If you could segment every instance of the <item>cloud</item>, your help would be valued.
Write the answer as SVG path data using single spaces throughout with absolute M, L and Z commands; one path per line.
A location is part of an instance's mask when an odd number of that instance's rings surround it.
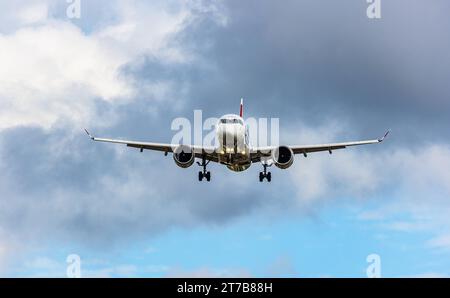
M 360 219 L 380 222 L 381 227 L 388 230 L 406 233 L 426 232 L 433 237 L 421 245 L 435 251 L 444 251 L 450 247 L 448 240 L 448 232 L 450 228 L 450 222 L 447 215 L 450 210 L 450 204 L 448 200 L 450 193 L 447 170 L 450 165 L 450 148 L 448 144 L 435 144 L 416 150 L 402 148 L 389 153 L 383 157 L 384 163 L 382 170 L 382 174 L 384 183 L 379 184 L 376 189 L 385 189 L 383 203 L 381 207 L 360 214 Z
M 231 277 L 236 278 L 255 277 L 247 268 L 232 267 L 216 268 L 208 266 L 204 266 L 188 270 L 184 268 L 176 267 L 169 268 L 165 275 L 166 277 L 189 278 L 226 278 Z M 297 275 L 292 259 L 286 255 L 280 255 L 271 262 L 267 264 L 263 264 L 263 269 L 262 276 L 288 277 L 292 277 Z
M 428 273 L 424 273 L 410 276 L 405 276 L 405 278 L 448 278 L 449 276 L 445 274 L 433 272 L 426 272 Z
M 64 130 L 55 135 L 49 135 L 38 129 L 18 129 L 10 132 L 9 136 L 3 134 L 1 158 L 4 162 L 1 169 L 5 173 L 0 184 L 4 191 L 0 201 L 2 205 L 7 204 L 8 208 L 1 209 L 1 223 L 4 228 L 16 230 L 16 234 L 29 240 L 49 236 L 48 232 L 60 239 L 77 239 L 85 244 L 92 243 L 113 245 L 123 240 L 122 236 L 153 235 L 173 226 L 190 226 L 199 222 L 212 222 L 219 223 L 240 215 L 257 206 L 264 196 L 243 200 L 237 194 L 248 191 L 250 184 L 228 174 L 229 178 L 243 188 L 232 191 L 233 197 L 224 201 L 223 196 L 229 193 L 228 184 L 218 179 L 210 185 L 199 184 L 196 180 L 195 168 L 182 171 L 177 169 L 171 158 L 152 152 L 143 154 L 125 147 L 105 146 L 96 146 L 86 137 L 81 134 L 74 136 L 64 136 Z M 34 140 L 39 140 L 40 146 L 16 148 L 13 139 L 20 136 L 37 144 Z M 218 177 L 229 173 L 222 169 L 216 172 Z M 96 234 L 95 240 L 91 240 L 92 232 Z M 31 198 L 34 204 L 27 204 Z M 33 165 L 28 162 L 35 159 Z M 155 172 L 148 169 L 160 169 Z M 194 192 L 197 196 L 189 196 Z M 17 218 L 18 213 L 24 214 Z
M 95 278 L 119 277 L 125 277 L 136 276 L 137 271 L 138 273 L 138 268 L 134 265 L 130 265 L 124 264 L 126 265 L 119 265 L 115 266 L 96 269 L 91 269 L 83 270 L 82 273 L 82 277 Z
M 30 25 L 34 25 L 39 24 L 47 19 L 49 10 L 49 5 L 51 1 L 43 0 L 18 0 L 13 2 L 5 1 L 1 1 L 0 5 L 2 8 L 0 12 L 0 34 L 5 34 L 10 33 L 24 26 Z
M 295 277 L 298 273 L 296 272 L 294 264 L 292 259 L 288 256 L 282 255 L 277 258 L 272 262 L 274 263 L 269 264 L 267 271 L 267 276 L 274 277 Z
M 123 74 L 123 68 L 143 55 L 151 55 L 167 63 L 184 60 L 184 53 L 174 45 L 169 44 L 170 36 L 180 30 L 189 15 L 188 7 L 170 11 L 160 1 L 153 7 L 142 4 L 133 6 L 130 2 L 122 2 L 117 11 L 120 12 L 119 21 L 97 31 L 86 33 L 67 20 L 47 17 L 47 4 L 43 2 L 20 4 L 16 9 L 19 13 L 18 19 L 28 19 L 15 31 L 0 35 L 0 46 L 2 50 L 0 74 L 0 129 L 22 126 L 38 126 L 48 129 L 61 119 L 76 125 L 88 124 L 94 119 L 98 120 L 95 104 L 99 101 L 124 103 L 131 100 L 138 90 L 132 78 Z M 167 82 L 160 81 L 146 87 L 148 91 L 161 96 Z
M 336 150 L 331 156 L 325 153 L 310 154 L 307 159 L 298 156 L 290 172 L 292 185 L 296 190 L 296 201 L 297 207 L 316 213 L 318 208 L 325 206 L 332 206 L 351 198 L 353 204 L 373 203 L 377 202 L 377 209 L 366 210 L 357 216 L 362 220 L 376 222 L 381 229 L 405 233 L 425 233 L 433 238 L 420 244 L 435 251 L 445 252 L 450 246 L 447 235 L 450 228 L 450 222 L 447 215 L 450 210 L 450 189 L 448 168 L 450 168 L 450 146 L 446 143 L 432 143 L 419 148 L 399 146 L 392 146 L 390 142 L 398 136 L 394 133 L 383 143 L 372 147 L 350 148 L 343 150 Z M 342 139 L 342 131 L 348 132 L 350 128 L 343 125 L 332 125 L 334 129 L 326 126 L 310 127 L 301 124 L 294 126 L 301 127 L 297 136 L 302 142 L 306 137 L 315 141 L 322 136 L 331 140 Z M 328 135 L 323 131 L 334 131 L 333 135 Z
M 429 240 L 427 243 L 427 245 L 433 249 L 444 250 L 448 251 L 450 248 L 450 234 L 446 234 L 444 235 L 440 235 L 434 238 Z
M 39 126 L 49 129 L 57 120 L 64 119 L 78 123 L 88 122 L 92 118 L 93 102 L 97 97 L 106 100 L 112 100 L 129 97 L 132 93 L 132 86 L 119 76 L 119 68 L 126 60 L 94 39 L 87 37 L 75 27 L 69 24 L 57 22 L 48 25 L 20 30 L 13 35 L 0 37 L 0 46 L 4 49 L 4 53 L 0 59 L 3 66 L 0 71 L 0 96 L 2 100 L 2 104 L 0 128 L 3 129 L 18 126 Z
M 149 265 L 137 266 L 134 264 L 125 264 L 121 263 L 117 264 L 107 261 L 92 259 L 84 259 L 82 258 L 80 263 L 81 277 L 86 278 L 128 277 L 145 276 L 151 274 L 163 274 L 169 271 L 168 266 L 158 265 Z M 26 277 L 53 277 L 62 278 L 67 277 L 67 269 L 69 265 L 64 258 L 59 259 L 46 257 L 47 256 L 38 256 L 27 259 L 17 266 L 17 271 L 23 272 L 27 272 Z
M 7 258 L 6 253 L 7 255 L 7 249 L 6 244 L 7 246 L 6 242 L 2 241 L 0 241 L 0 270 L 5 267 L 5 262 Z
M 374 156 L 372 150 L 369 154 L 366 148 L 359 148 L 350 148 L 342 150 L 337 150 L 331 155 L 327 152 L 310 154 L 304 159 L 300 154 L 297 158 L 295 167 L 290 172 L 293 181 L 301 182 L 293 184 L 296 188 L 299 200 L 306 202 L 328 197 L 332 195 L 338 197 L 342 195 L 351 195 L 357 197 L 362 197 L 370 195 L 377 187 L 381 182 L 377 170 L 378 166 L 385 162 L 378 156 Z M 349 137 L 342 132 L 348 132 L 350 128 L 343 125 L 331 124 L 315 127 L 309 127 L 304 123 L 297 122 L 295 127 L 302 127 L 299 129 L 291 128 L 288 144 L 307 144 L 337 142 Z M 375 150 L 383 150 L 384 148 L 379 145 Z
M 4 191 L 1 202 L 9 207 L 2 210 L 1 225 L 7 229 L 14 229 L 18 235 L 29 239 L 45 237 L 50 231 L 53 236 L 68 241 L 76 239 L 88 245 L 113 245 L 125 238 L 157 234 L 171 227 L 188 227 L 206 223 L 221 224 L 255 211 L 273 213 L 286 212 L 286 205 L 292 213 L 302 213 L 308 210 L 315 212 L 325 204 L 334 204 L 348 197 L 363 201 L 371 200 L 380 190 L 389 189 L 393 185 L 407 195 L 411 206 L 417 205 L 417 210 L 423 212 L 430 211 L 423 206 L 431 206 L 441 198 L 436 197 L 419 204 L 422 192 L 428 191 L 427 185 L 434 183 L 434 190 L 444 196 L 448 189 L 445 178 L 418 183 L 416 179 L 429 179 L 424 177 L 417 177 L 415 173 L 444 171 L 449 165 L 450 150 L 445 146 L 432 146 L 417 153 L 407 149 L 386 150 L 385 144 L 376 145 L 377 156 L 368 151 L 367 147 L 338 150 L 332 155 L 325 153 L 310 154 L 306 159 L 301 156 L 297 157 L 293 167 L 288 171 L 274 170 L 274 181 L 269 185 L 256 184 L 259 167 L 255 165 L 248 172 L 236 175 L 218 166 L 211 165 L 215 179 L 207 185 L 195 181 L 196 167 L 181 170 L 176 167 L 170 157 L 166 158 L 155 152 L 140 153 L 125 147 L 103 144 L 94 144 L 81 133 L 74 136 L 64 136 L 64 130 L 50 134 L 38 129 L 27 129 L 21 128 L 2 134 L 0 155 L 2 159 L 1 170 L 5 174 L 0 185 Z M 20 147 L 15 143 L 15 139 L 26 139 L 40 146 Z M 300 123 L 308 137 L 313 135 L 314 128 L 308 128 Z M 323 131 L 319 128 L 312 140 L 318 139 Z M 274 195 L 280 188 L 285 189 L 281 197 Z M 33 206 L 27 203 L 33 198 Z M 411 213 L 416 209 L 404 209 Z M 18 222 L 18 213 L 23 214 Z M 230 184 L 235 185 L 233 189 L 228 188 Z M 447 203 L 441 209 L 450 207 Z M 91 240 L 93 232 L 96 240 Z
M 390 127 L 398 133 L 395 142 L 414 142 L 418 144 L 430 140 L 446 141 L 444 131 L 450 124 L 445 111 L 449 111 L 445 81 L 450 75 L 448 66 L 450 43 L 444 38 L 449 22 L 443 14 L 449 3 L 440 0 L 432 7 L 422 1 L 398 1 L 386 3 L 383 8 L 384 16 L 379 22 L 371 22 L 366 16 L 367 3 L 346 1 L 342 2 L 324 0 L 320 1 L 288 1 L 281 6 L 269 1 L 226 1 L 227 26 L 218 28 L 206 20 L 188 27 L 182 32 L 187 44 L 194 43 L 212 70 L 208 75 L 208 84 L 202 84 L 203 76 L 193 76 L 195 91 L 194 103 L 199 104 L 213 100 L 215 104 L 214 111 L 218 113 L 229 107 L 229 100 L 243 96 L 247 98 L 247 110 L 254 115 L 282 116 L 282 121 L 301 119 L 308 123 L 320 124 L 326 121 L 348 121 L 352 124 L 351 131 L 355 133 L 376 133 Z M 428 22 L 427 19 L 439 19 L 441 22 Z M 259 16 L 250 19 L 248 15 Z M 417 134 L 423 136 L 418 141 Z M 214 100 L 209 94 L 215 94 Z
M 48 4 L 42 1 L 30 1 L 23 9 L 19 9 L 17 17 L 21 24 L 23 25 L 37 23 L 46 20 L 48 15 Z
M 62 262 L 57 262 L 59 261 L 46 257 L 40 256 L 28 261 L 25 261 L 24 266 L 28 272 L 32 272 L 32 275 L 36 277 L 40 277 L 44 276 L 49 277 L 66 277 L 66 263 Z
M 252 276 L 246 269 L 214 269 L 207 267 L 201 267 L 193 270 L 187 270 L 179 268 L 174 268 L 169 271 L 165 277 L 176 278 L 227 278 L 231 277 L 236 278 L 247 278 Z
M 430 201 L 422 200 L 424 196 L 429 197 L 434 202 L 446 202 L 446 197 L 450 194 L 449 173 L 446 169 L 450 166 L 450 146 L 445 143 L 434 143 L 425 145 L 419 148 L 403 146 L 393 146 L 398 135 L 394 132 L 382 143 L 375 145 L 359 147 L 351 147 L 341 150 L 337 150 L 331 155 L 326 152 L 322 153 L 310 154 L 305 158 L 298 156 L 290 173 L 293 180 L 301 182 L 293 184 L 297 188 L 298 197 L 306 202 L 318 199 L 333 197 L 350 196 L 356 198 L 369 198 L 384 189 L 394 195 L 400 193 L 406 196 L 408 201 L 421 204 L 428 204 Z M 351 124 L 327 124 L 313 127 L 301 122 L 296 122 L 287 133 L 288 144 L 301 143 L 324 143 L 342 140 L 352 140 L 347 136 L 351 128 Z M 382 215 L 371 210 L 370 214 L 364 214 L 363 217 L 378 218 Z M 300 140 L 295 143 L 294 139 Z

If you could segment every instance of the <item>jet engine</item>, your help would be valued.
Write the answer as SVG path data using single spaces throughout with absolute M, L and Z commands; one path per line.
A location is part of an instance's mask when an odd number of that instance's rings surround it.
M 276 166 L 281 169 L 286 169 L 290 167 L 293 163 L 294 159 L 294 154 L 291 148 L 290 148 L 286 146 L 281 146 L 273 150 L 272 154 L 272 158 Z
M 180 145 L 174 150 L 173 155 L 173 157 L 175 162 L 179 167 L 183 168 L 187 168 L 191 166 L 194 163 L 195 157 L 194 153 L 191 147 L 184 145 Z

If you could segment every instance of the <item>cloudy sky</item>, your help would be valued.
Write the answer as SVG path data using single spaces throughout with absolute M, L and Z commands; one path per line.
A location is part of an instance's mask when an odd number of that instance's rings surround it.
M 367 19 L 365 0 L 207 1 L 130 1 L 108 0 L 81 1 L 81 19 L 69 18 L 65 0 L 0 0 L 0 211 L 0 276 L 66 276 L 66 256 L 77 253 L 82 260 L 82 276 L 242 276 L 365 277 L 368 254 L 380 255 L 383 276 L 450 276 L 450 138 L 450 38 L 449 2 L 445 0 L 382 0 L 382 19 Z M 105 144 L 92 144 L 83 131 L 84 126 L 101 136 L 170 143 L 172 136 L 171 121 L 178 116 L 193 119 L 193 109 L 202 109 L 205 118 L 238 112 L 239 98 L 245 97 L 247 117 L 279 117 L 282 143 L 297 144 L 377 138 L 389 127 L 393 133 L 384 144 L 326 153 L 299 156 L 289 170 L 272 169 L 273 183 L 258 183 L 259 164 L 240 174 L 212 164 L 213 179 L 209 184 L 196 181 L 197 166 L 180 170 L 169 156 Z

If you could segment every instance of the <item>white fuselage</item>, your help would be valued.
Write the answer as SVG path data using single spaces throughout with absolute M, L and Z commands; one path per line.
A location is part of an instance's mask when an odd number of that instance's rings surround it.
M 242 171 L 247 169 L 251 165 L 250 154 L 250 150 L 248 140 L 248 131 L 246 128 L 244 120 L 240 116 L 231 114 L 221 117 L 217 125 L 217 138 L 219 145 L 218 151 L 219 155 L 219 162 L 228 166 L 229 169 L 235 171 Z

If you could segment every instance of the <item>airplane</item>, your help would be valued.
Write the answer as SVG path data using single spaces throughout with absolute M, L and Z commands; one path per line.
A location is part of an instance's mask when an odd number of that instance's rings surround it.
M 211 174 L 207 169 L 207 165 L 211 162 L 215 162 L 224 165 L 229 169 L 236 172 L 240 172 L 246 170 L 254 163 L 262 162 L 263 170 L 259 174 L 259 181 L 263 182 L 265 178 L 270 183 L 272 179 L 271 172 L 267 172 L 267 168 L 273 165 L 281 169 L 287 169 L 294 163 L 294 155 L 301 154 L 305 157 L 310 153 L 324 151 L 328 151 L 330 155 L 335 150 L 353 146 L 380 143 L 388 136 L 390 129 L 381 138 L 361 141 L 308 145 L 252 147 L 249 143 L 249 132 L 243 117 L 244 108 L 243 99 L 241 99 L 240 110 L 239 115 L 233 114 L 228 114 L 221 117 L 216 126 L 216 136 L 219 143 L 217 147 L 209 147 L 193 145 L 144 142 L 101 138 L 94 137 L 85 129 L 86 134 L 94 141 L 124 144 L 129 147 L 140 149 L 140 153 L 144 150 L 151 150 L 164 152 L 166 157 L 171 152 L 176 165 L 182 168 L 188 168 L 194 164 L 195 159 L 200 159 L 196 163 L 204 169 L 198 173 L 199 182 L 205 179 L 210 182 Z

